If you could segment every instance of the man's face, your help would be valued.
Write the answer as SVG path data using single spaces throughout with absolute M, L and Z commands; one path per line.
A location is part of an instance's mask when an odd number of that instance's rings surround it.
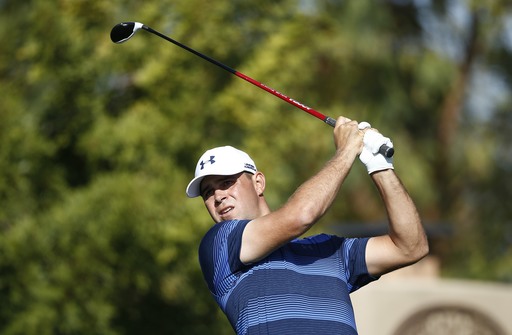
M 228 220 L 237 219 L 254 219 L 260 216 L 259 205 L 259 196 L 263 191 L 258 189 L 258 184 L 256 181 L 256 176 L 249 173 L 239 173 L 239 174 L 227 176 L 217 176 L 219 175 L 205 177 L 201 183 L 200 192 L 208 211 L 215 222 L 217 223 Z

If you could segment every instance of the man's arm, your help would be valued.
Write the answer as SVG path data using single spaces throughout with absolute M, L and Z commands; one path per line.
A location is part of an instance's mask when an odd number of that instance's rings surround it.
M 334 139 L 336 147 L 336 153 L 319 172 L 299 187 L 296 191 L 282 207 L 269 214 L 253 220 L 247 225 L 243 234 L 240 258 L 244 263 L 251 263 L 263 258 L 273 251 L 291 240 L 300 236 L 312 227 L 323 215 L 331 205 L 343 182 L 347 176 L 357 156 L 362 150 L 363 133 L 357 127 L 357 123 L 342 117 L 337 120 L 334 130 Z
M 414 263 L 418 261 L 427 255 L 429 250 L 427 238 L 415 205 L 399 179 L 393 170 L 390 169 L 374 173 L 371 176 L 379 191 L 387 211 L 389 223 L 389 231 L 388 235 L 370 238 L 367 245 L 366 254 L 366 259 L 368 270 L 371 275 L 377 276 Z

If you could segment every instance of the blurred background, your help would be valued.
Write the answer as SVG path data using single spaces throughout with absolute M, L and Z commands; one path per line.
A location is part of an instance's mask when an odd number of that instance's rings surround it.
M 367 121 L 395 141 L 395 168 L 417 204 L 430 237 L 431 256 L 404 275 L 401 281 L 427 280 L 415 302 L 433 297 L 427 289 L 453 298 L 452 305 L 481 288 L 487 310 L 465 304 L 463 309 L 497 324 L 504 305 L 495 300 L 510 296 L 512 281 L 512 127 L 512 9 L 507 1 L 433 0 L 282 0 L 278 1 L 230 0 L 89 1 L 83 0 L 0 0 L 0 334 L 233 334 L 229 324 L 218 309 L 204 284 L 197 260 L 197 244 L 212 223 L 200 199 L 188 199 L 184 191 L 200 154 L 210 147 L 230 144 L 248 152 L 267 177 L 267 198 L 274 209 L 333 155 L 332 129 L 315 118 L 211 64 L 143 30 L 123 45 L 110 42 L 110 29 L 121 21 L 138 21 L 220 61 L 325 114 Z M 381 233 L 387 215 L 362 164 L 357 161 L 333 207 L 311 233 L 324 232 L 355 236 Z M 433 304 L 413 308 L 397 297 L 408 293 L 406 285 L 400 285 L 376 314 L 387 315 L 404 306 L 403 319 L 379 334 L 443 334 L 410 328 L 431 311 Z M 363 312 L 376 304 L 370 296 L 357 301 Z M 485 334 L 505 334 L 510 325 L 499 325 Z M 379 325 L 374 319 L 363 323 Z M 383 276 L 382 283 L 393 281 Z

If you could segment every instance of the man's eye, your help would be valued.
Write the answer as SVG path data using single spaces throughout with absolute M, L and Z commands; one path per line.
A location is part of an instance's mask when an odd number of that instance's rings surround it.
M 212 189 L 208 189 L 204 191 L 203 191 L 201 195 L 204 200 L 205 198 L 205 200 L 209 198 L 209 197 L 213 195 L 213 193 Z
M 225 180 L 223 183 L 223 186 L 226 187 L 228 187 L 234 184 L 235 180 L 231 179 L 227 179 L 229 180 Z

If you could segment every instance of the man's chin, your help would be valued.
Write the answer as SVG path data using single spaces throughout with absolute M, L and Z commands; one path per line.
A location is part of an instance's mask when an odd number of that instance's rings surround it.
M 233 220 L 234 219 L 230 216 L 223 216 L 221 217 L 219 222 L 221 222 Z
M 234 214 L 235 213 L 230 212 L 225 215 L 223 215 L 217 218 L 221 221 L 218 222 L 230 221 L 231 220 L 235 220 L 236 218 Z

